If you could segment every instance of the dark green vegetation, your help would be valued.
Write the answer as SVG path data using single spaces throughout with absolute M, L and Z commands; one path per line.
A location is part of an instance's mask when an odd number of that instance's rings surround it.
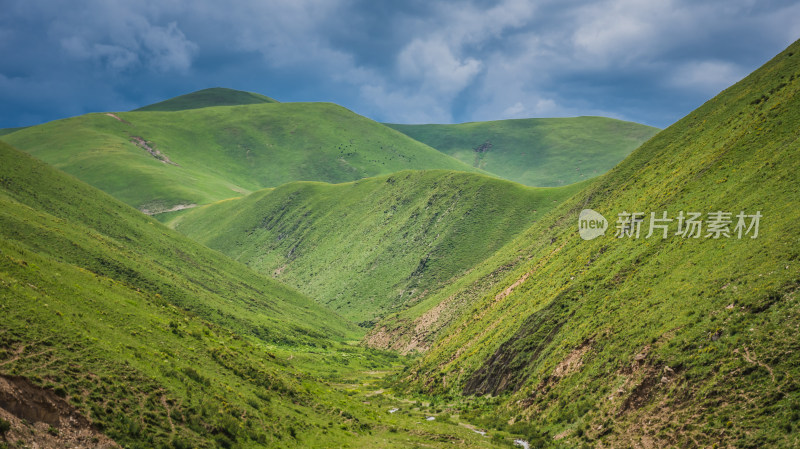
M 565 202 L 463 278 L 430 299 L 433 304 L 466 304 L 465 310 L 402 381 L 411 390 L 447 397 L 494 395 L 494 400 L 476 400 L 468 415 L 477 423 L 529 433 L 532 442 L 565 447 L 797 447 L 800 443 L 800 345 L 797 334 L 800 323 L 800 205 L 798 201 L 800 162 L 800 40 L 767 64 L 646 143 L 614 169 Z M 732 231 L 739 211 L 762 214 L 758 238 L 686 239 L 678 236 L 646 238 L 650 211 L 676 218 L 680 211 L 697 212 L 728 211 L 734 213 Z M 587 242 L 579 239 L 576 219 L 583 208 L 595 209 L 610 220 L 608 235 Z M 618 212 L 647 212 L 640 239 L 613 238 Z M 403 323 L 389 338 L 414 330 L 414 323 Z
M 385 411 L 398 401 L 374 391 L 369 398 L 365 396 L 384 370 L 398 366 L 397 355 L 364 350 L 346 343 L 360 335 L 358 331 L 301 294 L 193 242 L 106 195 L 6 145 L 0 144 L 0 309 L 0 393 L 7 408 L 23 416 L 52 423 L 38 438 L 57 438 L 70 432 L 63 425 L 74 409 L 93 426 L 126 447 L 400 447 L 422 443 L 446 448 L 455 444 L 487 447 L 491 444 L 465 428 L 442 422 L 424 422 L 423 409 L 390 415 Z M 58 403 L 63 420 L 51 417 L 53 410 L 24 396 L 8 400 L 6 382 L 17 384 Z M 24 442 L 38 431 L 17 417 L 4 433 Z
M 220 106 L 229 106 L 268 103 L 278 103 L 273 99 L 260 94 L 217 87 L 202 90 L 183 95 L 136 109 L 134 111 L 176 111 L 209 107 Z
M 400 310 L 421 300 L 463 274 L 541 217 L 549 210 L 578 190 L 579 186 L 563 188 L 533 188 L 477 174 L 432 170 L 428 171 L 404 171 L 391 175 L 334 185 L 321 183 L 298 182 L 254 193 L 244 198 L 224 201 L 192 210 L 176 219 L 172 224 L 180 232 L 249 266 L 259 272 L 275 276 L 365 327 L 370 327 L 386 312 Z
M 389 128 L 336 105 L 324 103 L 267 103 L 254 105 L 212 107 L 171 112 L 130 112 L 114 114 L 96 113 L 47 123 L 2 136 L 3 140 L 139 209 L 152 214 L 238 196 L 263 188 L 300 180 L 343 182 L 410 169 L 443 169 L 471 171 L 475 169 Z
M 642 143 L 657 133 L 659 129 L 639 124 L 601 117 L 577 117 L 573 118 L 546 118 L 507 120 L 446 125 L 433 124 L 423 125 L 387 125 L 466 163 L 507 179 L 531 186 L 562 186 L 598 176 L 606 172 L 623 159 Z
M 26 128 L 24 127 L 18 127 L 16 128 L 4 128 L 0 129 L 0 136 L 1 136 L 15 132 Z

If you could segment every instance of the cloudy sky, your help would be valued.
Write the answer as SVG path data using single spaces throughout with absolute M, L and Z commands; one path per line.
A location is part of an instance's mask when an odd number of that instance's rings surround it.
M 220 86 L 262 93 L 282 101 L 332 101 L 379 121 L 403 123 L 446 123 L 507 118 L 602 115 L 666 127 L 800 38 L 800 0 L 511 0 L 487 1 L 371 0 L 237 0 L 232 5 L 216 0 L 73 0 L 67 3 L 51 0 L 0 0 L 0 127 L 24 126 L 88 112 L 126 110 L 206 87 Z

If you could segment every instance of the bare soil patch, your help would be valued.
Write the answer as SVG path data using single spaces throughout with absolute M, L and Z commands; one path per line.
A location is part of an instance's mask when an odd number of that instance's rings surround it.
M 55 391 L 35 386 L 24 377 L 0 376 L 0 417 L 12 425 L 5 437 L 6 441 L 16 443 L 22 441 L 25 447 L 55 448 L 89 448 L 106 449 L 119 447 L 115 442 L 92 427 L 91 423 L 63 398 L 57 395 Z

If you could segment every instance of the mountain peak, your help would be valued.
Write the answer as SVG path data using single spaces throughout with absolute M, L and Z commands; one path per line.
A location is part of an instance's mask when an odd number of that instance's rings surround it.
M 202 108 L 216 106 L 231 106 L 264 103 L 278 103 L 277 100 L 255 93 L 219 87 L 214 87 L 201 90 L 172 98 L 136 109 L 133 111 L 175 111 Z

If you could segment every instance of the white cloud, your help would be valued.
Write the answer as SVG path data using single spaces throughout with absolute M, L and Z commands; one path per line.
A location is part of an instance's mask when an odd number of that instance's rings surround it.
M 198 49 L 198 45 L 189 40 L 174 20 L 162 25 L 156 24 L 141 11 L 135 10 L 132 6 L 118 2 L 90 2 L 85 6 L 94 7 L 108 14 L 88 17 L 84 14 L 67 13 L 56 17 L 50 33 L 58 37 L 61 46 L 67 55 L 79 60 L 92 60 L 113 71 L 142 67 L 155 72 L 187 71 L 191 66 L 193 58 Z M 92 19 L 94 23 L 84 23 Z
M 603 2 L 591 3 L 576 9 L 574 15 L 574 21 L 569 28 L 573 29 L 571 40 L 576 58 L 590 66 L 606 67 L 642 63 L 659 57 L 662 49 L 676 42 L 676 37 L 680 37 L 683 31 L 693 26 L 697 16 L 688 14 L 678 2 L 673 0 L 652 0 L 648 1 L 630 0 L 608 0 Z M 695 12 L 704 8 L 695 8 Z
M 519 101 L 513 105 L 505 109 L 502 114 L 507 117 L 512 118 L 518 118 L 522 117 L 526 110 L 525 106 Z
M 570 115 L 552 99 L 527 97 L 524 101 L 518 101 L 498 114 L 494 111 L 491 120 L 502 119 L 528 118 L 535 117 L 552 117 Z M 489 116 L 482 119 L 489 120 Z
M 153 69 L 159 71 L 170 71 L 174 70 L 181 71 L 187 70 L 191 66 L 193 56 L 197 49 L 197 45 L 187 39 L 183 32 L 178 27 L 176 22 L 169 22 L 166 27 L 150 26 L 138 37 Z
M 96 43 L 89 44 L 85 39 L 75 36 L 71 36 L 61 39 L 61 45 L 67 54 L 77 59 L 88 59 L 95 60 L 106 65 L 114 71 L 122 70 L 140 64 L 140 59 L 136 53 L 120 46 Z
M 473 84 L 486 69 L 485 64 L 475 49 L 480 49 L 489 41 L 497 38 L 507 31 L 524 25 L 534 12 L 533 2 L 528 0 L 506 0 L 490 8 L 480 8 L 471 4 L 449 3 L 438 6 L 433 17 L 428 17 L 408 25 L 415 37 L 401 49 L 395 59 L 394 76 L 385 76 L 373 83 L 380 87 L 362 91 L 362 97 L 367 101 L 381 100 L 376 106 L 383 105 L 389 116 L 403 120 L 402 116 L 417 117 L 411 121 L 419 123 L 421 117 L 434 117 L 440 122 L 449 122 L 453 119 L 450 108 L 456 96 Z M 409 85 L 416 86 L 409 95 Z M 397 110 L 404 110 L 404 114 L 398 114 Z
M 535 11 L 535 3 L 530 0 L 505 0 L 495 6 L 488 9 L 481 9 L 469 4 L 457 3 L 449 3 L 441 5 L 436 19 L 442 21 L 433 29 L 442 30 L 435 33 L 445 36 L 450 43 L 455 46 L 478 44 L 490 38 L 499 36 L 509 28 L 517 28 L 526 24 L 531 18 Z
M 742 79 L 748 73 L 737 65 L 729 62 L 709 60 L 710 61 L 694 61 L 682 64 L 673 72 L 671 77 L 668 81 L 669 84 L 676 87 L 700 91 L 709 95 L 713 95 Z
M 432 39 L 426 42 L 419 40 L 412 41 L 397 57 L 397 71 L 403 79 L 418 82 L 423 86 L 423 90 L 442 95 L 451 95 L 461 90 L 470 83 L 482 68 L 481 62 L 473 58 L 458 59 L 447 44 L 439 40 Z
M 326 36 L 326 26 L 336 22 L 346 26 L 346 18 L 343 10 L 346 5 L 343 0 L 303 0 L 281 1 L 256 1 L 241 1 L 228 4 L 210 2 L 206 6 L 214 10 L 216 19 L 225 24 L 235 48 L 245 51 L 254 51 L 262 54 L 269 64 L 278 67 L 298 65 L 305 66 L 316 65 L 318 69 L 329 69 L 329 64 L 340 68 L 344 64 L 350 64 L 350 56 L 331 47 Z
M 452 122 L 452 115 L 448 103 L 444 103 L 433 97 L 409 89 L 405 90 L 396 89 L 388 90 L 384 85 L 372 84 L 366 84 L 360 88 L 360 97 L 365 103 L 365 108 L 368 109 L 367 113 L 379 114 L 382 121 L 398 123 L 448 123 Z

